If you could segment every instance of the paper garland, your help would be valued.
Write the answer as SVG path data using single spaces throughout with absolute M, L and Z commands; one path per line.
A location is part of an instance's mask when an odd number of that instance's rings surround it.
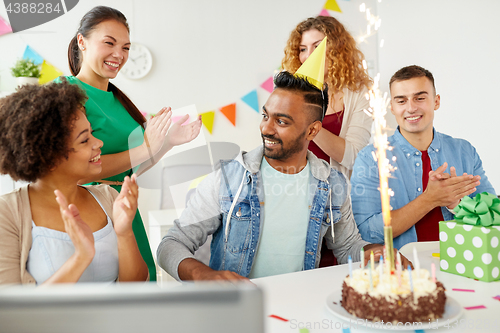
M 201 113 L 200 115 L 202 118 L 202 124 L 206 127 L 210 134 L 212 134 L 213 128 L 214 119 L 215 115 L 215 111 L 208 111 L 210 112 Z
M 236 124 L 236 103 L 232 103 L 232 104 L 227 105 L 219 109 L 220 111 L 233 125 L 234 127 Z
M 340 12 L 340 13 L 342 12 L 339 6 L 336 1 L 337 0 L 327 0 L 324 6 L 322 7 L 325 9 Z
M 329 10 L 323 9 L 322 9 L 319 15 L 320 16 L 324 16 L 328 17 L 331 16 L 328 11 Z
M 251 107 L 257 112 L 259 112 L 258 98 L 257 94 L 257 90 L 254 90 L 252 91 L 243 97 L 241 99 L 247 104 Z
M 30 59 L 37 65 L 41 65 L 44 61 L 44 59 L 35 51 L 28 45 L 25 50 L 23 55 L 23 59 Z
M 1 16 L 0 19 L 0 36 L 3 35 L 7 34 L 12 32 L 12 28 Z
M 260 86 L 264 89 L 270 93 L 272 93 L 274 89 L 274 87 L 273 76 L 271 76 L 263 83 Z
M 41 57 L 34 49 L 27 45 L 23 55 L 23 59 L 29 59 L 33 60 L 36 65 L 41 65 L 41 75 L 39 79 L 39 84 L 44 84 L 52 81 L 63 74 L 62 72 Z

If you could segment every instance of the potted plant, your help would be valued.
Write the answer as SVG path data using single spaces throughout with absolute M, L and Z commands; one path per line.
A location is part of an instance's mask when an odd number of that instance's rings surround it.
M 38 84 L 38 79 L 41 75 L 41 70 L 40 66 L 35 64 L 31 59 L 21 59 L 16 62 L 15 66 L 11 68 L 11 72 L 13 76 L 17 78 L 18 85 L 21 86 L 27 84 Z

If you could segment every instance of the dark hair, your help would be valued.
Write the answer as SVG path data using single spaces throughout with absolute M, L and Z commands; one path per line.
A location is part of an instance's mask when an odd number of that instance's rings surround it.
M 389 84 L 389 88 L 391 88 L 393 82 L 398 81 L 403 81 L 419 77 L 427 77 L 431 82 L 434 89 L 434 93 L 436 92 L 435 87 L 434 80 L 433 76 L 431 72 L 419 66 L 415 65 L 410 65 L 412 66 L 407 66 L 402 68 L 395 73 L 391 78 Z
M 276 88 L 302 93 L 305 103 L 320 107 L 310 108 L 314 110 L 312 122 L 317 121 L 322 121 L 328 107 L 328 89 L 325 84 L 325 89 L 322 91 L 312 84 L 309 81 L 306 77 L 297 77 L 287 71 L 283 71 L 274 76 L 274 84 Z
M 76 85 L 69 84 L 64 78 L 61 83 L 51 83 L 40 86 L 36 85 L 24 85 L 14 93 L 0 100 L 0 173 L 9 175 L 15 180 L 21 180 L 33 182 L 47 175 L 58 163 L 63 158 L 67 158 L 70 150 L 68 143 L 74 122 L 77 116 L 78 109 L 85 113 L 83 106 L 87 99 L 85 92 Z
M 68 61 L 71 73 L 75 76 L 80 72 L 81 66 L 81 52 L 78 46 L 77 36 L 79 34 L 87 38 L 97 25 L 105 21 L 114 20 L 123 24 L 130 32 L 126 17 L 119 11 L 113 8 L 104 6 L 97 6 L 92 9 L 83 16 L 80 22 L 80 26 L 75 35 L 70 42 L 68 49 Z M 114 95 L 125 108 L 133 119 L 143 127 L 146 119 L 130 99 L 119 89 L 109 81 L 108 86 L 108 91 L 113 92 Z

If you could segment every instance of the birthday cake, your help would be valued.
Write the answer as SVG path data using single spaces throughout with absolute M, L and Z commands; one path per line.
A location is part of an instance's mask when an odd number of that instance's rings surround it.
M 443 316 L 446 299 L 445 290 L 443 284 L 430 278 L 429 271 L 422 269 L 411 271 L 404 271 L 388 273 L 378 269 L 357 269 L 352 272 L 352 276 L 347 276 L 344 280 L 342 288 L 342 298 L 341 305 L 350 313 L 356 317 L 370 320 L 376 322 L 392 322 L 393 324 L 411 322 L 424 322 L 433 321 Z

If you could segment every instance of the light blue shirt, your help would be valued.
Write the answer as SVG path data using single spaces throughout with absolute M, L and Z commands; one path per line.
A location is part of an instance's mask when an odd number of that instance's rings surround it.
M 301 172 L 294 174 L 286 174 L 278 171 L 269 165 L 265 158 L 263 158 L 261 168 L 265 199 L 264 214 L 264 219 L 261 236 L 254 263 L 249 278 L 255 278 L 287 273 L 303 270 L 305 248 L 310 210 L 308 205 L 309 199 L 309 187 L 310 168 L 309 161 Z
M 73 243 L 67 233 L 47 228 L 36 226 L 32 221 L 32 246 L 30 250 L 27 262 L 27 271 L 31 274 L 38 284 L 41 284 L 49 278 L 74 254 L 75 250 Z M 107 225 L 101 229 L 93 233 L 95 245 L 95 256 L 90 264 L 83 273 L 78 282 L 114 282 L 118 277 L 118 258 L 117 237 L 111 219 L 107 215 Z M 94 196 L 97 201 L 103 210 L 102 206 L 98 199 Z
M 379 187 L 379 177 L 377 163 L 374 159 L 372 153 L 376 150 L 372 144 L 360 151 L 355 162 L 351 179 L 352 186 L 351 191 L 353 213 L 363 240 L 374 243 L 384 243 L 383 223 Z M 394 134 L 388 138 L 389 146 L 393 147 L 392 151 L 387 151 L 387 157 L 396 168 L 389 180 L 389 187 L 395 193 L 390 199 L 390 203 L 393 210 L 399 209 L 417 198 L 423 192 L 422 179 L 422 153 L 410 144 L 401 134 L 398 127 Z M 496 193 L 486 176 L 482 166 L 482 162 L 474 147 L 468 141 L 452 137 L 438 132 L 433 129 L 433 140 L 427 151 L 431 162 L 431 167 L 434 171 L 446 161 L 449 165 L 445 172 L 449 173 L 451 166 L 455 167 L 458 176 L 464 173 L 481 176 L 480 184 L 470 196 L 474 197 L 477 193 L 485 192 Z M 394 239 L 394 247 L 398 249 L 409 242 L 418 242 L 415 227 L 413 226 L 402 234 Z M 446 207 L 440 207 L 445 220 L 452 220 L 453 216 Z

